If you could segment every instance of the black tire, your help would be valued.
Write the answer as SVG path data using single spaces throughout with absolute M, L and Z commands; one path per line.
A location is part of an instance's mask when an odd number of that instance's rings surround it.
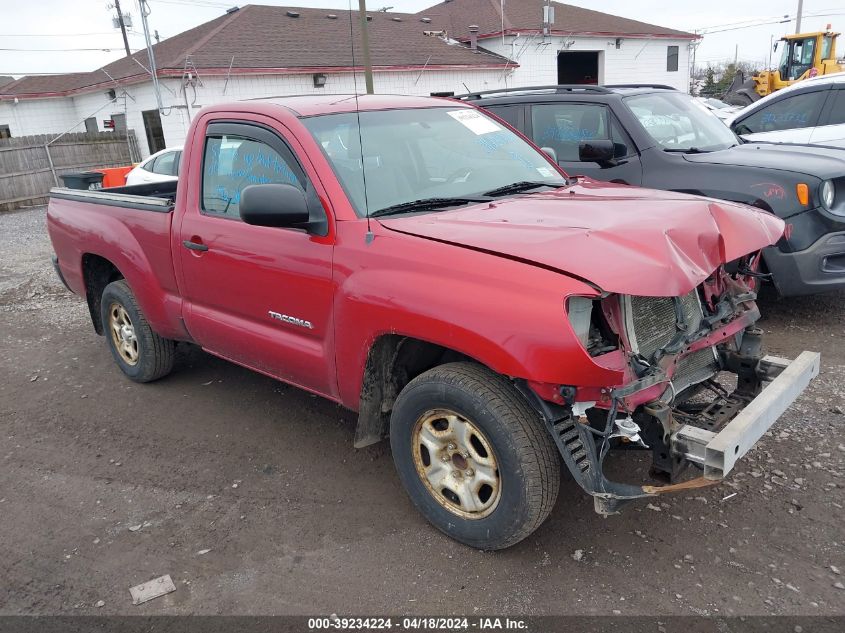
M 105 338 L 113 357 L 124 374 L 135 382 L 143 383 L 156 380 L 170 373 L 174 363 L 175 343 L 156 334 L 150 327 L 139 307 L 134 295 L 125 280 L 118 280 L 107 285 L 102 294 L 101 307 L 101 316 Z M 134 332 L 135 346 L 138 355 L 133 365 L 122 355 L 112 331 L 110 315 L 115 306 L 121 306 L 127 314 Z
M 467 362 L 455 362 L 436 367 L 415 378 L 402 391 L 395 402 L 390 423 L 390 439 L 394 462 L 403 485 L 416 507 L 435 527 L 464 544 L 483 550 L 504 549 L 524 539 L 540 526 L 552 510 L 559 490 L 560 462 L 557 450 L 540 417 L 508 379 L 482 366 Z M 425 469 L 423 453 L 429 456 L 429 463 L 436 459 L 419 442 L 413 430 L 433 417 L 431 413 L 442 409 L 453 412 L 476 427 L 492 450 L 500 483 L 495 506 L 477 519 L 456 515 L 454 506 L 444 502 L 443 494 L 439 498 L 418 468 Z M 448 464 L 445 469 L 456 468 L 449 476 L 460 477 L 459 467 Z M 438 453 L 446 463 L 448 454 Z M 470 461 L 477 454 L 470 452 Z M 444 424 L 438 418 L 434 424 Z

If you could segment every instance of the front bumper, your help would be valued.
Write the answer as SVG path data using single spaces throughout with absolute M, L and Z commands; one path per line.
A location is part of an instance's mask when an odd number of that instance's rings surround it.
M 696 466 L 703 471 L 703 476 L 661 486 L 628 484 L 608 480 L 603 474 L 603 461 L 609 447 L 607 435 L 598 432 L 585 418 L 570 414 L 555 416 L 548 405 L 543 417 L 563 459 L 577 483 L 594 498 L 596 512 L 604 515 L 618 513 L 623 506 L 636 499 L 712 485 L 722 480 L 798 397 L 819 372 L 820 358 L 819 353 L 804 351 L 793 361 L 767 356 L 754 362 L 747 369 L 758 386 L 753 396 L 742 388 L 743 375 L 735 392 L 716 405 L 715 410 L 722 412 L 713 418 L 705 408 L 699 416 L 685 415 L 687 423 L 681 424 L 672 409 L 663 401 L 654 401 L 633 416 L 651 420 L 651 450 L 656 453 L 672 452 L 663 456 L 673 464 L 673 474 L 682 472 L 686 466 Z M 614 407 L 609 414 L 609 420 L 617 419 Z M 718 431 L 703 428 L 712 424 Z M 623 439 L 621 446 L 633 446 Z
M 804 351 L 793 361 L 769 356 L 762 358 L 760 370 L 774 379 L 718 433 L 690 425 L 683 425 L 671 437 L 672 453 L 703 468 L 705 480 L 721 480 L 734 468 L 737 461 L 745 455 L 807 387 L 812 379 L 819 374 L 820 353 Z
M 763 250 L 763 256 L 778 292 L 783 296 L 791 296 L 811 294 L 845 287 L 845 231 L 825 235 L 806 249 L 794 252 L 784 252 L 775 247 L 769 247 Z

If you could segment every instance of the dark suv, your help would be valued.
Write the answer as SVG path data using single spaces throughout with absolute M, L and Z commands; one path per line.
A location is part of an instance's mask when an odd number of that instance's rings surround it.
M 488 110 L 521 131 L 554 157 L 570 175 L 583 175 L 601 180 L 695 194 L 743 203 L 768 210 L 789 222 L 786 238 L 764 252 L 764 260 L 779 293 L 786 296 L 811 293 L 845 287 L 845 150 L 789 144 L 745 143 L 693 97 L 669 87 L 657 85 L 574 86 L 563 85 L 531 88 L 519 88 L 468 94 L 460 97 Z

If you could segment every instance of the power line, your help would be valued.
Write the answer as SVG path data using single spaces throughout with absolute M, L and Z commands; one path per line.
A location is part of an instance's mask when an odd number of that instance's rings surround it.
M 100 48 L 51 48 L 47 49 L 27 48 L 0 48 L 0 51 L 19 52 L 89 52 L 93 51 L 104 52 L 112 52 L 115 50 L 120 48 L 120 46 L 109 48 L 111 47 Z M 136 52 L 142 49 L 135 49 Z
M 227 9 L 233 7 L 232 3 L 227 4 L 214 2 L 207 0 L 151 0 L 152 2 L 157 3 L 173 4 L 176 5 L 201 7 L 210 8 L 220 8 Z
M 113 32 L 99 32 L 97 33 L 27 33 L 23 34 L 19 33 L 9 34 L 4 34 L 0 33 L 0 37 L 66 37 L 89 36 L 117 35 Z

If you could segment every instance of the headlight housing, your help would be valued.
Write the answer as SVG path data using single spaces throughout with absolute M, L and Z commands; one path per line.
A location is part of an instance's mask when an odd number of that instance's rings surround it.
M 590 327 L 592 315 L 593 303 L 592 298 L 576 296 L 570 296 L 567 301 L 566 310 L 571 326 L 582 345 L 586 349 L 589 344 Z
M 834 183 L 830 180 L 825 180 L 820 187 L 820 195 L 823 206 L 828 210 L 832 210 L 835 200 L 835 190 Z

